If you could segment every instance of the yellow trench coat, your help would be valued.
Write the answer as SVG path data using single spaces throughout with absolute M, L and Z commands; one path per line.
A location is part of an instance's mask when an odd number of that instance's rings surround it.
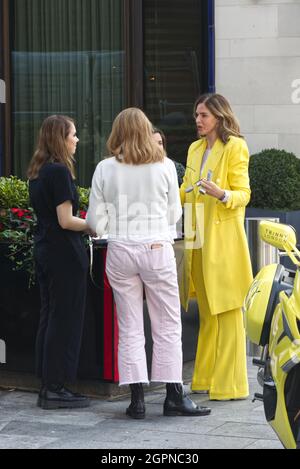
M 208 170 L 213 170 L 212 181 L 216 183 L 220 188 L 228 190 L 230 194 L 229 200 L 225 204 L 207 195 L 200 195 L 198 186 L 191 192 L 186 194 L 185 190 L 199 180 L 202 159 L 207 147 L 206 139 L 198 140 L 191 145 L 188 155 L 186 172 L 180 191 L 181 201 L 184 206 L 185 220 L 185 250 L 183 276 L 180 282 L 180 292 L 182 305 L 187 311 L 189 299 L 197 285 L 193 286 L 191 278 L 192 258 L 193 248 L 199 248 L 199 236 L 202 250 L 202 267 L 204 274 L 205 286 L 211 313 L 215 315 L 241 307 L 253 278 L 250 258 L 244 226 L 245 208 L 249 201 L 251 193 L 249 183 L 248 167 L 249 163 L 249 153 L 246 142 L 242 138 L 230 137 L 229 143 L 224 144 L 218 138 L 200 175 L 206 178 Z

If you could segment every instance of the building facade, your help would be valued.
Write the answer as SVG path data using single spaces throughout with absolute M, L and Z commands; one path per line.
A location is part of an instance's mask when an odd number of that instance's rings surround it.
M 77 172 L 80 185 L 89 186 L 95 166 L 106 154 L 105 144 L 115 117 L 124 107 L 135 106 L 143 108 L 153 123 L 166 133 L 170 158 L 184 162 L 189 144 L 195 139 L 195 128 L 192 115 L 194 98 L 201 92 L 214 90 L 214 0 L 112 0 L 0 0 L 0 175 L 14 174 L 23 178 L 34 149 L 37 133 L 43 119 L 50 114 L 63 114 L 75 118 L 80 141 L 77 157 Z
M 241 123 L 243 133 L 246 137 L 252 154 L 264 148 L 278 148 L 293 152 L 300 158 L 300 0 L 216 0 L 216 90 L 228 97 L 233 105 Z
M 128 0 L 0 0 L 0 175 L 14 174 L 23 177 L 34 148 L 37 132 L 43 118 L 52 113 L 63 113 L 75 118 L 81 143 L 77 154 L 79 183 L 88 187 L 95 165 L 106 155 L 105 144 L 113 119 L 120 110 L 129 106 L 141 106 L 156 126 L 161 127 L 167 135 L 169 155 L 177 161 L 185 162 L 187 149 L 195 134 L 192 112 L 194 99 L 199 93 L 216 90 L 229 98 L 241 123 L 242 132 L 246 137 L 252 154 L 264 148 L 281 148 L 300 156 L 300 12 L 300 0 Z

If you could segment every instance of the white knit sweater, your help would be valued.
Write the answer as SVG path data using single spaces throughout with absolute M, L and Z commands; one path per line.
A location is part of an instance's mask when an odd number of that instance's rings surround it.
M 87 217 L 87 224 L 101 237 L 108 233 L 108 241 L 113 241 L 134 243 L 159 241 L 167 240 L 172 242 L 173 238 L 169 226 L 174 225 L 181 217 L 182 213 L 175 164 L 166 157 L 163 162 L 137 166 L 120 163 L 113 157 L 100 162 L 94 173 Z

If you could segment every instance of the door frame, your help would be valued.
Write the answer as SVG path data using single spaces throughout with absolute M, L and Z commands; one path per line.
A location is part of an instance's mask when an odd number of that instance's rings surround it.
M 0 152 L 0 174 L 7 176 L 11 174 L 12 167 L 11 166 L 11 133 L 12 129 L 11 122 L 11 89 L 10 54 L 10 50 L 9 46 L 10 42 L 9 6 L 9 0 L 1 0 L 0 5 L 0 21 L 2 33 L 0 39 L 1 62 L 0 67 L 1 79 L 5 82 L 6 98 L 6 102 L 1 105 L 0 137 L 1 141 Z
M 0 68 L 1 70 L 1 79 L 5 82 L 6 96 L 6 102 L 1 107 L 1 119 L 0 124 L 1 128 L 0 131 L 1 145 L 3 153 L 0 157 L 2 161 L 0 161 L 0 172 L 7 176 L 11 174 L 12 168 L 12 162 L 11 153 L 12 149 L 11 142 L 12 129 L 11 120 L 11 75 L 10 52 L 10 32 L 9 9 L 9 0 L 1 0 L 0 9 L 0 19 L 2 28 L 2 32 L 0 40 L 0 47 L 2 59 Z

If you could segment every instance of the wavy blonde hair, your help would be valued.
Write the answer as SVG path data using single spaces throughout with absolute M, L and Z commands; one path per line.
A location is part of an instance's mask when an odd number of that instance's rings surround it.
M 218 121 L 218 125 L 216 129 L 217 134 L 224 144 L 226 144 L 231 136 L 243 138 L 240 132 L 240 125 L 233 112 L 229 102 L 225 97 L 219 94 L 202 94 L 196 101 L 194 107 L 194 116 L 196 119 L 196 111 L 199 104 L 203 103 Z
M 37 178 L 42 167 L 47 163 L 60 163 L 65 165 L 69 170 L 73 179 L 75 179 L 74 160 L 67 147 L 66 140 L 71 131 L 71 124 L 74 124 L 74 120 L 70 117 L 59 115 L 54 115 L 45 119 L 40 130 L 38 139 L 37 148 L 29 165 L 27 173 L 29 180 L 33 180 Z
M 113 124 L 112 131 L 107 143 L 108 151 L 120 162 L 133 165 L 139 165 L 160 162 L 164 161 L 164 152 L 153 139 L 153 126 L 145 114 L 139 108 L 129 108 L 122 111 L 116 118 Z

